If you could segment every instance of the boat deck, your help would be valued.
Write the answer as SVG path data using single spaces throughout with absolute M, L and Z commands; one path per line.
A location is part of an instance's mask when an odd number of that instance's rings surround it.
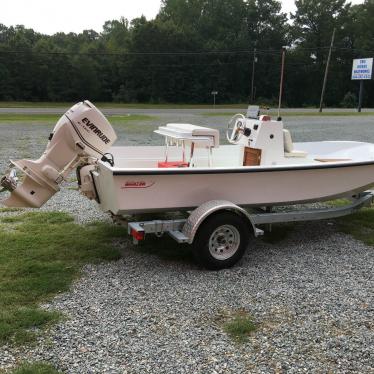
M 317 142 L 295 143 L 294 146 L 299 151 L 305 152 L 306 157 L 283 157 L 269 165 L 252 166 L 255 167 L 278 167 L 285 166 L 289 167 L 302 165 L 305 166 L 309 165 L 353 163 L 374 161 L 374 144 L 350 141 L 326 141 L 324 142 Z M 165 161 L 165 146 L 129 146 L 127 147 L 112 147 L 109 152 L 113 154 L 115 162 L 114 169 L 157 169 L 160 163 Z M 243 167 L 244 147 L 240 145 L 223 145 L 218 148 L 212 149 L 212 162 L 210 167 L 209 165 L 208 152 L 204 149 L 196 149 L 194 156 L 194 164 L 188 168 L 220 168 L 239 168 Z M 173 162 L 183 161 L 182 151 L 180 147 L 173 146 L 168 148 L 168 161 Z M 189 157 L 187 148 L 185 158 Z

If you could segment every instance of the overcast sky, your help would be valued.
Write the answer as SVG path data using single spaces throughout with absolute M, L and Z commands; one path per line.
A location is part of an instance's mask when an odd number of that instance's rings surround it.
M 52 34 L 60 31 L 67 32 L 80 32 L 85 29 L 93 29 L 100 32 L 105 21 L 114 19 L 118 19 L 122 16 L 130 20 L 139 16 L 144 15 L 149 19 L 153 18 L 158 12 L 160 5 L 160 0 L 102 0 L 100 1 L 86 0 L 1 0 L 0 23 L 5 24 L 7 26 L 21 24 L 40 32 L 48 34 Z M 294 10 L 294 0 L 282 0 L 284 12 L 289 12 Z M 352 0 L 351 2 L 355 4 L 362 3 L 364 0 Z

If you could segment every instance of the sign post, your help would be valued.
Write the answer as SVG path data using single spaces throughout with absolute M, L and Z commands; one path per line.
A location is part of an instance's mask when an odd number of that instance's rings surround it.
M 363 93 L 364 89 L 364 80 L 360 80 L 359 97 L 358 108 L 358 112 L 361 112 L 362 108 Z
M 218 93 L 218 91 L 212 91 L 211 94 L 212 94 L 214 99 L 213 98 L 214 102 L 214 109 L 216 105 L 216 96 Z
M 373 62 L 373 58 L 362 58 L 358 59 L 354 59 L 353 61 L 352 76 L 352 80 L 360 80 L 359 99 L 358 108 L 358 112 L 361 112 L 362 106 L 364 86 L 364 80 L 371 80 L 372 78 Z

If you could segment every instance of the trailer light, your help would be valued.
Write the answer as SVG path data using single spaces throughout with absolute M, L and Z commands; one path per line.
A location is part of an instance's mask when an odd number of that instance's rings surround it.
M 131 230 L 131 235 L 135 240 L 140 241 L 140 240 L 144 240 L 145 236 L 145 232 L 143 231 L 137 231 L 134 229 Z

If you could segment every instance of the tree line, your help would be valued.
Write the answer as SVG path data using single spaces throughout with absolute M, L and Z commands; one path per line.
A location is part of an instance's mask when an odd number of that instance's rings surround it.
M 274 104 L 278 93 L 282 47 L 287 46 L 285 73 L 284 101 L 287 106 L 313 106 L 318 105 L 330 42 L 334 27 L 336 32 L 325 99 L 325 106 L 355 106 L 357 99 L 358 83 L 350 80 L 353 58 L 374 57 L 374 0 L 367 0 L 361 5 L 352 5 L 344 0 L 297 0 L 295 13 L 288 15 L 282 12 L 280 2 L 276 0 L 163 0 L 158 14 L 152 21 L 142 17 L 129 21 L 125 17 L 105 22 L 102 31 L 86 30 L 81 33 L 57 33 L 53 35 L 44 35 L 20 25 L 8 27 L 0 23 L 0 100 L 35 101 L 76 101 L 86 98 L 95 101 L 170 103 L 211 103 L 211 91 L 218 91 L 217 101 L 223 103 L 248 102 L 251 92 L 252 73 L 254 69 L 254 100 L 261 104 Z M 366 82 L 366 105 L 374 105 L 373 84 Z

